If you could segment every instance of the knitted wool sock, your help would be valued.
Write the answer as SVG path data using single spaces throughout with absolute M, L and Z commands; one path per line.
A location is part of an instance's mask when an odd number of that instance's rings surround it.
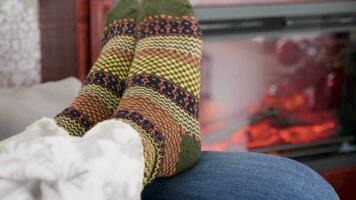
M 190 168 L 198 161 L 200 153 L 200 135 L 198 109 L 200 86 L 200 69 L 202 42 L 200 38 L 201 34 L 191 5 L 188 0 L 145 0 L 143 6 L 142 20 L 140 24 L 135 56 L 134 60 L 130 69 L 128 85 L 114 117 L 129 124 L 137 130 L 141 137 L 144 150 L 145 163 L 144 180 L 144 186 L 157 177 L 166 177 L 174 175 Z
M 55 119 L 58 125 L 66 129 L 70 135 L 78 136 L 82 136 L 97 123 L 111 117 L 118 105 L 124 91 L 134 53 L 136 42 L 135 34 L 136 26 L 135 22 L 138 15 L 138 4 L 137 0 L 120 0 L 118 4 L 110 11 L 106 20 L 104 32 L 102 38 L 102 42 L 103 48 L 100 56 L 92 68 L 83 84 L 79 95 L 70 106 L 61 113 L 57 115 Z

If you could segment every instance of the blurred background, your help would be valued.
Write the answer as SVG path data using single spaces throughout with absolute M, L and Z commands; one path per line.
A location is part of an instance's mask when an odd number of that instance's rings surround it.
M 317 171 L 331 183 L 343 200 L 356 200 L 356 149 L 356 1 L 328 0 L 191 0 L 196 9 L 203 33 L 204 47 L 201 102 L 200 109 L 203 150 L 218 151 L 248 151 L 264 153 L 287 157 L 304 163 Z M 107 13 L 116 0 L 0 0 L 0 140 L 22 131 L 28 124 L 44 116 L 52 117 L 68 105 L 77 94 L 82 81 L 100 53 L 100 43 L 101 27 Z

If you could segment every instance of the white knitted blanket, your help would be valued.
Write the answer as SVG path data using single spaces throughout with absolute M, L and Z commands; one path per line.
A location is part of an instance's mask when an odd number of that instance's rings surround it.
M 52 119 L 42 119 L 31 126 L 22 133 L 10 139 L 0 143 L 0 194 L 1 200 L 138 200 L 142 191 L 144 165 L 143 150 L 141 140 L 137 132 L 129 125 L 119 121 L 113 120 L 102 123 L 91 130 L 82 138 L 68 136 L 64 130 L 56 126 Z

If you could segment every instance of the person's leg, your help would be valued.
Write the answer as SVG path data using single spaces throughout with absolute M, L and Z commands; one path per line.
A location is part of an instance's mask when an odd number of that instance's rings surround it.
M 141 15 L 141 22 L 139 26 L 138 39 L 134 59 L 129 72 L 127 87 L 118 107 L 113 116 L 112 127 L 115 127 L 115 121 L 122 121 L 130 125 L 140 134 L 144 148 L 145 164 L 145 175 L 144 184 L 148 183 L 157 177 L 169 177 L 187 170 L 196 164 L 200 154 L 199 108 L 200 78 L 202 47 L 201 33 L 192 6 L 188 0 L 144 0 Z
M 105 27 L 102 38 L 102 43 L 103 47 L 101 54 L 92 68 L 84 82 L 79 94 L 70 106 L 56 116 L 55 120 L 58 126 L 63 127 L 70 135 L 78 136 L 82 136 L 97 123 L 107 119 L 112 116 L 119 103 L 125 89 L 129 71 L 135 50 L 136 40 L 136 21 L 138 17 L 139 7 L 137 0 L 120 0 L 109 13 L 105 22 Z
M 203 153 L 199 162 L 195 168 L 183 174 L 170 178 L 161 178 L 156 180 L 151 184 L 147 186 L 142 195 L 142 200 L 233 200 L 297 200 L 335 200 L 339 199 L 331 186 L 321 177 L 315 172 L 302 164 L 292 160 L 262 154 L 248 153 L 228 153 L 206 152 Z

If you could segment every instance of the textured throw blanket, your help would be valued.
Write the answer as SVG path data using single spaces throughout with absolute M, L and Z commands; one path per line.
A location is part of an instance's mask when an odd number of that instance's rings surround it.
M 0 194 L 1 200 L 117 200 L 121 199 L 130 200 L 135 200 L 140 199 L 140 194 L 143 187 L 143 175 L 144 167 L 143 148 L 139 137 L 129 125 L 123 123 L 115 129 L 114 133 L 98 136 L 96 132 L 110 128 L 112 129 L 110 122 L 102 124 L 90 132 L 83 138 L 69 136 L 62 134 L 61 130 L 52 130 L 45 129 L 51 123 L 50 119 L 44 119 L 28 128 L 25 132 L 15 137 L 0 144 Z M 45 131 L 54 133 L 56 135 L 46 136 Z

